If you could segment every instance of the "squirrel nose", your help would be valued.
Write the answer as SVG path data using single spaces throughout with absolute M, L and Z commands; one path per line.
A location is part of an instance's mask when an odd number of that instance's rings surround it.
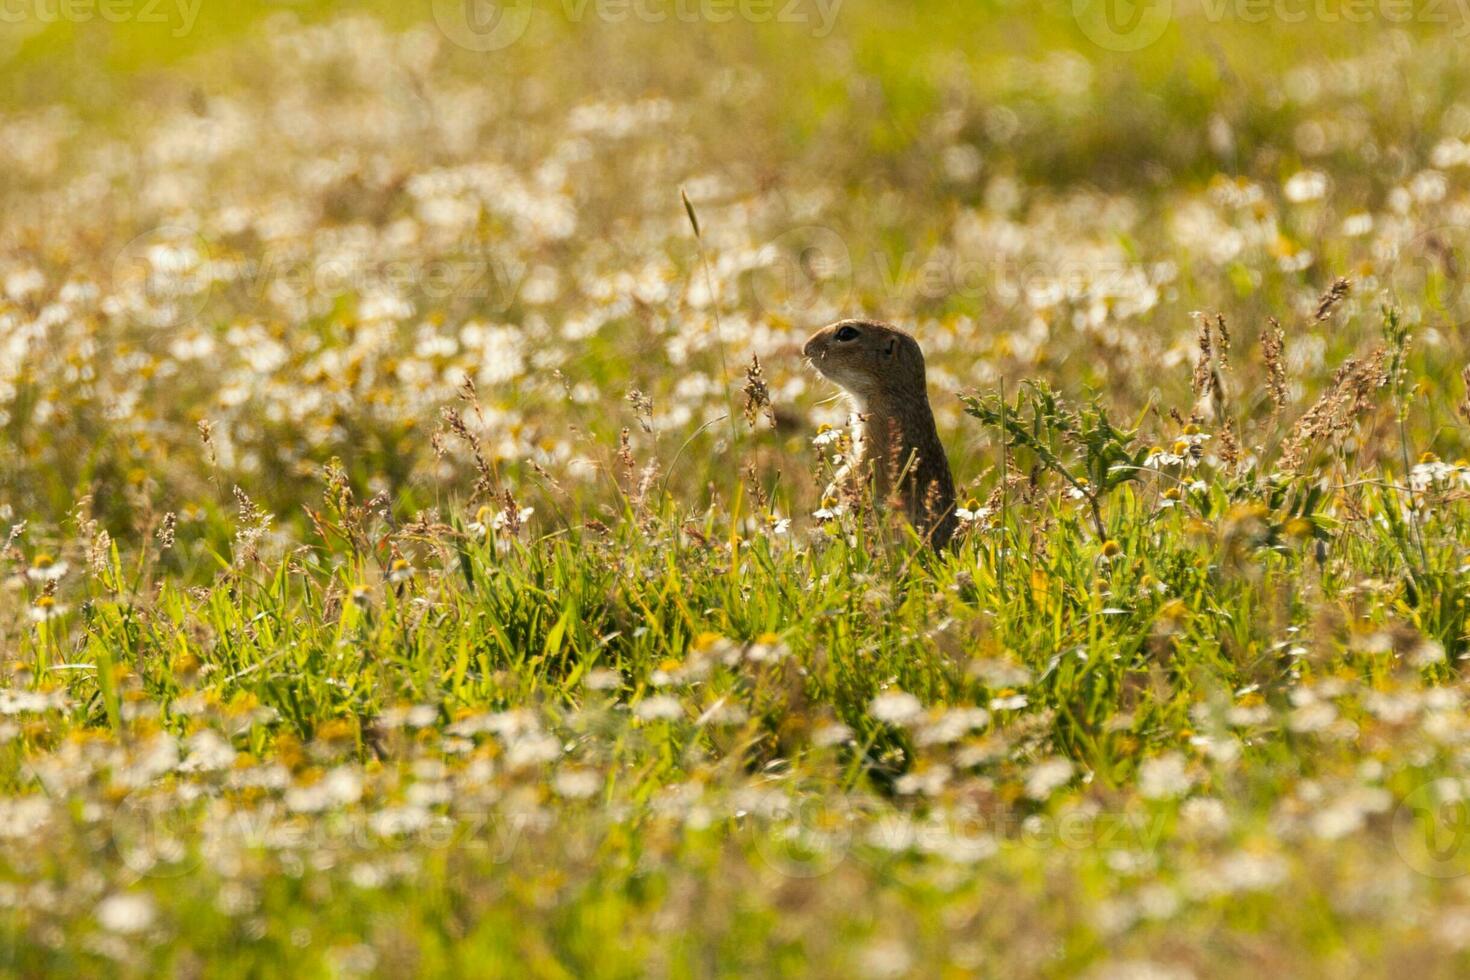
M 808 340 L 803 347 L 802 352 L 805 357 L 810 358 L 815 357 L 819 350 L 818 338 L 814 337 Z

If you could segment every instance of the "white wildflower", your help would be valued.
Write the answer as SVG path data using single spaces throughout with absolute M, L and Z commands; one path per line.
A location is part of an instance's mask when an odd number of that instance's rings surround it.
M 1223 836 L 1230 828 L 1230 819 L 1224 804 L 1218 799 L 1211 797 L 1194 797 L 1184 802 L 1180 808 L 1181 825 L 1186 829 L 1204 836 L 1216 837 Z
M 1166 799 L 1180 796 L 1188 792 L 1193 782 L 1186 769 L 1186 761 L 1180 753 L 1172 752 L 1161 756 L 1145 760 L 1139 767 L 1138 782 L 1140 794 L 1147 799 Z
M 1322 199 L 1326 195 L 1328 188 L 1328 178 L 1323 172 L 1307 170 L 1294 173 L 1285 183 L 1283 192 L 1288 201 L 1295 203 L 1303 203 Z
M 616 671 L 605 668 L 597 668 L 592 670 L 585 676 L 584 683 L 589 689 L 604 691 L 615 690 L 619 688 L 622 682 L 621 675 Z
M 1071 780 L 1076 769 L 1071 761 L 1062 757 L 1053 757 L 1041 761 L 1034 766 L 1027 776 L 1025 790 L 1026 796 L 1034 800 L 1045 800 L 1056 790 Z
M 812 734 L 812 742 L 819 747 L 832 747 L 847 743 L 854 737 L 854 731 L 849 727 L 843 724 L 835 722 L 824 725 Z
M 869 705 L 869 712 L 874 719 L 887 724 L 904 725 L 916 720 L 922 713 L 923 707 L 920 701 L 913 695 L 898 689 L 894 689 L 883 693 L 873 698 Z
M 138 893 L 115 893 L 101 900 L 95 907 L 95 914 L 99 924 L 109 931 L 124 934 L 132 934 L 144 931 L 152 925 L 156 916 L 154 904 L 149 896 Z
M 561 743 L 554 737 L 538 730 L 533 730 L 520 733 L 508 739 L 505 760 L 507 767 L 514 770 L 523 769 L 557 759 L 562 753 Z
M 988 725 L 991 717 L 989 712 L 983 709 L 974 707 L 950 709 L 921 728 L 916 737 L 916 743 L 921 746 L 954 743 L 975 730 L 983 728 Z
M 812 515 L 816 520 L 824 522 L 836 519 L 846 511 L 846 506 L 835 498 L 827 497 L 823 499 L 822 504 Z
M 182 772 L 198 772 L 219 771 L 229 768 L 237 755 L 230 742 L 211 729 L 203 729 L 190 736 L 185 743 L 189 753 L 177 769 Z
M 322 812 L 337 806 L 349 805 L 358 801 L 362 793 L 362 775 L 351 767 L 340 767 L 330 770 L 313 784 L 292 786 L 284 795 L 284 803 L 288 809 L 295 812 L 312 813 Z
M 594 796 L 602 787 L 602 778 L 593 770 L 582 768 L 566 768 L 558 771 L 553 778 L 552 787 L 556 794 L 566 799 L 584 799 Z
M 634 712 L 637 717 L 645 721 L 660 720 L 673 720 L 683 717 L 684 709 L 678 699 L 667 695 L 656 695 L 645 698 L 634 707 Z
M 66 574 L 69 566 L 65 561 L 58 561 L 47 554 L 41 554 L 36 556 L 25 572 L 26 577 L 34 582 L 41 583 L 58 580 Z

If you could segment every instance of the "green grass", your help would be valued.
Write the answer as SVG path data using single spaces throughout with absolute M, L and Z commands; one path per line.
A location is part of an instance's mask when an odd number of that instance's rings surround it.
M 1458 40 L 1435 26 L 1214 22 L 1187 5 L 1156 44 L 1129 56 L 1091 46 L 1064 5 L 924 4 L 920 13 L 843 8 L 828 39 L 782 24 L 606 24 L 541 9 L 522 42 L 488 56 L 448 45 L 422 9 L 209 12 L 181 39 L 136 24 L 46 27 L 9 55 L 0 202 L 0 530 L 0 973 L 15 975 L 1050 976 L 1459 975 L 1470 947 L 1470 853 L 1463 839 L 1470 562 L 1467 363 L 1470 115 Z M 799 340 L 831 317 L 859 311 L 895 318 L 923 342 L 936 412 L 971 519 L 944 555 L 867 500 L 823 500 L 843 442 L 818 433 L 846 412 L 799 362 Z M 758 356 L 770 411 L 741 390 Z

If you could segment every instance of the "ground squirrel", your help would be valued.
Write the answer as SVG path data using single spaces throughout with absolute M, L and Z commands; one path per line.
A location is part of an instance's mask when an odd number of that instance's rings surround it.
M 912 336 L 894 327 L 874 321 L 853 319 L 835 322 L 811 335 L 802 352 L 817 371 L 841 387 L 851 399 L 860 419 L 858 460 L 849 473 L 871 471 L 878 502 L 894 496 L 893 479 L 900 480 L 896 493 L 910 522 L 939 550 L 948 545 L 956 526 L 954 485 L 946 454 L 940 442 L 927 394 L 925 364 L 921 348 Z

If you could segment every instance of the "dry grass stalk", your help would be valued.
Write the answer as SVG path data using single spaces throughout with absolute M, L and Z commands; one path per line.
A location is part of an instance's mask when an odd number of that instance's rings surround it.
M 1191 420 L 1197 423 L 1205 418 L 1220 419 L 1225 417 L 1225 390 L 1220 370 L 1227 365 L 1229 338 L 1223 316 L 1217 314 L 1215 325 L 1219 330 L 1218 345 L 1213 334 L 1212 321 L 1204 315 L 1199 315 L 1198 342 L 1200 353 L 1195 365 L 1191 385 L 1196 398 Z
M 1348 359 L 1337 371 L 1328 387 L 1298 420 L 1284 443 L 1280 460 L 1280 469 L 1287 474 L 1297 474 L 1306 462 L 1312 446 L 1324 440 L 1338 438 L 1349 430 L 1359 417 L 1367 412 L 1374 404 L 1373 393 L 1387 382 L 1385 363 L 1388 356 L 1387 348 L 1378 348 L 1364 359 Z
M 1228 468 L 1233 469 L 1238 465 L 1240 458 L 1240 444 L 1235 432 L 1234 422 L 1231 418 L 1226 417 L 1218 430 L 1220 458 Z
M 634 410 L 641 429 L 649 435 L 654 432 L 652 423 L 653 403 L 651 398 L 638 388 L 630 390 L 627 397 Z
M 1266 383 L 1268 394 L 1272 404 L 1271 420 L 1274 422 L 1284 408 L 1287 400 L 1284 332 L 1279 321 L 1274 317 L 1268 317 L 1268 329 L 1263 333 L 1261 339 L 1262 351 L 1267 373 Z
M 746 399 L 743 411 L 747 424 L 754 428 L 758 417 L 763 414 L 772 426 L 777 425 L 769 391 L 758 356 L 752 355 L 752 362 L 746 369 L 746 382 L 742 389 Z
M 1461 379 L 1465 386 L 1465 393 L 1461 400 L 1457 406 L 1457 413 L 1468 423 L 1470 423 L 1470 366 L 1467 366 L 1461 370 Z
M 1352 285 L 1350 280 L 1345 277 L 1338 277 L 1319 299 L 1313 318 L 1314 322 L 1320 323 L 1326 320 L 1337 306 L 1351 291 Z
M 1226 320 L 1223 313 L 1216 313 L 1215 324 L 1218 335 L 1218 361 L 1220 370 L 1229 371 L 1229 355 L 1231 347 L 1231 339 Z
M 441 413 L 441 418 L 448 429 L 466 443 L 470 448 L 477 472 L 470 499 L 472 503 L 478 500 L 496 495 L 498 483 L 493 469 L 486 457 L 479 437 L 468 427 L 459 411 L 452 408 L 444 408 Z M 443 451 L 443 442 L 436 437 L 433 441 L 437 453 Z

